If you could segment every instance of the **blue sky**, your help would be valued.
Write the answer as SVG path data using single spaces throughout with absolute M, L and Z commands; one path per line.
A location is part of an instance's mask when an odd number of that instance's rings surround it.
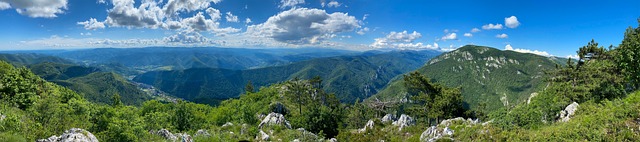
M 531 1 L 469 0 L 447 1 L 409 0 L 194 0 L 36 0 L 29 1 L 17 0 L 0 0 L 0 44 L 0 50 L 65 49 L 110 47 L 137 47 L 160 46 L 198 47 L 205 46 L 258 48 L 301 47 L 323 47 L 356 50 L 368 50 L 384 48 L 410 49 L 451 50 L 467 44 L 483 45 L 503 49 L 564 57 L 575 54 L 577 49 L 593 39 L 605 46 L 619 44 L 627 27 L 637 27 L 640 16 L 640 0 L 610 1 L 577 0 L 573 1 L 549 1 L 541 0 Z M 475 27 L 480 30 L 472 32 Z

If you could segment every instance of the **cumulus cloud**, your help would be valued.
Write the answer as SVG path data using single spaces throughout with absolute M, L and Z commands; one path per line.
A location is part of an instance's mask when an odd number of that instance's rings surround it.
M 456 40 L 457 38 L 457 34 L 455 33 L 449 33 L 447 34 L 440 39 L 442 40 L 446 40 L 444 41 L 449 40 Z
M 291 7 L 294 8 L 298 5 L 300 4 L 304 4 L 306 2 L 303 0 L 281 0 L 279 7 L 283 9 L 287 7 Z
M 186 18 L 181 21 L 181 24 L 185 26 L 186 28 L 185 30 L 188 32 L 198 32 L 207 31 L 220 34 L 224 34 L 228 33 L 239 32 L 240 30 L 241 29 L 229 28 L 231 27 L 225 28 L 220 28 L 219 26 L 219 22 L 215 21 L 212 19 L 206 19 L 202 12 L 198 12 L 197 14 L 192 17 Z
M 410 49 L 430 49 L 434 50 L 439 48 L 436 42 L 432 45 L 428 44 L 426 45 L 421 42 L 414 43 L 415 40 L 422 37 L 423 36 L 419 33 L 415 31 L 411 33 L 410 33 L 405 30 L 406 31 L 400 32 L 391 32 L 387 35 L 385 37 L 373 39 L 376 41 L 369 46 L 376 48 L 389 48 Z
M 93 34 L 89 32 L 85 33 L 80 33 L 80 35 L 85 36 L 91 36 Z
M 154 29 L 160 27 L 162 24 L 162 20 L 165 16 L 163 11 L 158 7 L 156 2 L 148 0 L 143 2 L 139 7 L 134 7 L 134 0 L 112 0 L 114 7 L 108 11 L 108 15 L 105 23 L 111 26 L 118 27 L 124 27 L 133 28 L 131 27 L 140 28 L 150 28 Z
M 553 56 L 545 51 L 532 50 L 526 49 L 520 49 L 514 48 L 509 44 L 508 43 L 505 47 L 505 50 L 513 51 L 523 53 L 527 53 L 534 54 L 542 56 L 547 56 L 545 57 Z
M 503 39 L 508 38 L 508 35 L 503 33 L 504 34 L 500 34 L 496 35 L 496 38 L 500 38 Z
M 248 24 L 252 22 L 253 21 L 249 18 L 246 18 L 245 20 L 245 24 Z
M 464 33 L 464 36 L 467 37 L 473 37 L 473 34 L 469 33 Z
M 487 30 L 492 30 L 503 29 L 503 25 L 501 24 L 486 24 L 488 25 L 484 25 L 483 24 L 482 29 Z
M 217 21 L 222 18 L 221 16 L 221 12 L 218 10 L 210 7 L 206 9 L 207 14 L 208 14 L 213 21 Z
M 575 59 L 579 59 L 579 56 L 574 54 L 575 55 L 567 55 L 566 58 Z
M 362 35 L 367 34 L 365 33 L 370 31 L 371 30 L 367 27 L 366 27 L 359 29 L 356 33 L 360 35 Z
M 336 12 L 330 14 L 323 10 L 318 9 L 294 8 L 280 13 L 269 18 L 268 18 L 266 22 L 261 24 L 248 26 L 246 33 L 247 34 L 257 37 L 264 37 L 271 38 L 277 41 L 294 44 L 299 44 L 316 43 L 325 39 L 335 37 L 335 34 L 354 30 L 361 27 L 360 24 L 361 22 L 354 17 L 344 13 Z
M 505 18 L 505 26 L 511 28 L 515 28 L 519 26 L 520 24 L 520 23 L 517 18 L 518 17 L 513 16 Z
M 227 12 L 226 15 L 226 17 L 225 17 L 228 23 L 229 22 L 239 22 L 239 21 L 238 17 L 234 15 L 230 12 Z
M 10 4 L 5 2 L 0 1 L 0 10 L 3 10 L 11 8 Z
M 477 28 L 473 28 L 470 32 L 474 33 L 478 32 L 482 31 L 481 30 Z
M 164 38 L 164 41 L 170 43 L 180 43 L 187 44 L 202 43 L 206 43 L 209 39 L 206 38 L 200 34 L 196 32 L 180 32 L 176 34 L 171 36 L 169 36 Z
M 52 18 L 57 17 L 57 14 L 63 14 L 67 8 L 68 0 L 0 0 L 0 10 L 8 9 L 11 8 L 15 8 L 16 12 L 22 15 L 25 15 L 34 18 Z
M 212 2 L 216 4 L 222 1 L 223 0 L 168 0 L 167 2 L 162 9 L 163 9 L 164 13 L 170 16 L 177 16 L 177 12 L 185 11 L 186 12 L 190 12 L 203 9 L 208 8 Z
M 94 18 L 90 18 L 90 20 L 82 22 L 77 22 L 78 25 L 83 25 L 85 29 L 90 30 L 102 29 L 106 27 L 105 26 L 103 22 L 100 22 L 98 21 Z
M 327 7 L 331 8 L 332 7 L 336 8 L 341 6 L 342 5 L 338 2 L 336 1 L 332 1 L 328 3 L 327 6 Z

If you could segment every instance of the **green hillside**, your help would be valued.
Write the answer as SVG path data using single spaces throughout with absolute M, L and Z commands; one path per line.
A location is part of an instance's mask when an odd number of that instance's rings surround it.
M 298 62 L 287 65 L 245 70 L 234 70 L 203 68 L 194 68 L 185 70 L 148 72 L 134 78 L 135 81 L 153 85 L 161 90 L 178 97 L 198 102 L 199 101 L 213 99 L 225 99 L 237 97 L 244 89 L 245 84 L 250 80 L 256 88 L 296 78 L 309 79 L 319 75 L 324 81 L 322 85 L 325 90 L 336 93 L 340 100 L 346 102 L 353 102 L 356 100 L 366 98 L 378 92 L 380 88 L 384 87 L 392 78 L 398 75 L 415 69 L 423 65 L 426 60 L 440 53 L 431 51 L 393 51 L 388 53 L 376 54 L 368 54 L 357 56 L 348 56 L 321 58 Z
M 545 71 L 556 67 L 559 59 L 511 51 L 504 51 L 493 48 L 480 46 L 468 45 L 455 50 L 441 55 L 431 60 L 424 66 L 415 71 L 426 75 L 434 81 L 442 83 L 450 87 L 460 87 L 465 100 L 472 108 L 476 106 L 480 103 L 486 103 L 489 110 L 494 110 L 502 106 L 508 105 L 510 106 L 526 100 L 532 93 L 541 91 L 547 84 L 543 82 Z M 390 100 L 396 100 L 404 98 L 406 94 L 406 90 L 403 86 L 403 80 L 397 79 L 392 82 L 382 91 L 370 99 Z
M 46 62 L 50 62 L 68 64 L 73 63 L 70 61 L 62 58 L 51 56 L 39 54 L 31 53 L 22 53 L 10 54 L 6 54 L 2 53 L 4 54 L 0 54 L 0 60 L 7 62 L 15 66 L 24 66 L 28 65 L 41 63 Z

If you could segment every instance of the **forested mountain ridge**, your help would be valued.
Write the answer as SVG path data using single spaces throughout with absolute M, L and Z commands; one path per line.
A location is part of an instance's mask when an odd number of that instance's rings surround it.
M 450 87 L 460 87 L 465 100 L 472 108 L 481 103 L 487 104 L 490 111 L 500 107 L 511 106 L 526 100 L 531 94 L 541 90 L 547 85 L 544 82 L 545 71 L 555 68 L 562 61 L 555 57 L 546 57 L 533 54 L 515 52 L 513 51 L 503 51 L 489 47 L 471 45 L 467 45 L 453 51 L 446 53 L 432 59 L 422 67 L 415 70 L 427 76 L 432 80 L 443 84 Z M 405 98 L 406 92 L 403 86 L 403 80 L 398 79 L 393 81 L 382 91 L 369 99 L 392 100 L 399 100 Z
M 350 102 L 360 99 L 366 98 L 374 94 L 387 84 L 389 80 L 398 75 L 417 68 L 421 66 L 429 59 L 434 56 L 439 54 L 439 52 L 429 51 L 392 51 L 390 52 L 375 54 L 365 54 L 357 56 L 344 56 L 313 59 L 294 63 L 286 65 L 246 70 L 235 70 L 204 68 L 195 68 L 183 70 L 169 71 L 157 71 L 145 73 L 134 78 L 135 81 L 153 85 L 166 92 L 188 100 L 217 99 L 224 99 L 236 97 L 243 92 L 245 86 L 250 80 L 256 88 L 296 78 L 307 79 L 319 76 L 324 80 L 323 88 L 336 94 L 341 101 Z

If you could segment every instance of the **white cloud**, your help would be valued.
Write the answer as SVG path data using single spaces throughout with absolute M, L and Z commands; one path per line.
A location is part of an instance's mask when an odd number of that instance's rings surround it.
M 496 25 L 492 24 L 486 24 L 488 25 L 484 25 L 483 24 L 482 29 L 487 30 L 492 30 L 503 29 L 503 25 L 501 24 L 494 24 Z
M 239 21 L 238 17 L 234 15 L 230 12 L 227 12 L 226 15 L 226 17 L 225 17 L 228 23 L 229 22 L 239 22 Z
M 0 10 L 3 10 L 11 8 L 10 4 L 5 2 L 0 1 Z
M 422 37 L 423 36 L 419 33 L 415 31 L 411 33 L 410 33 L 405 30 L 406 31 L 400 32 L 391 32 L 387 35 L 385 37 L 373 39 L 376 41 L 369 46 L 376 48 L 388 48 L 409 49 L 430 49 L 435 50 L 439 48 L 437 42 L 432 45 L 428 44 L 426 45 L 421 42 L 414 43 L 415 40 Z
M 210 7 L 210 3 L 212 3 L 216 4 L 222 1 L 223 0 L 168 0 L 167 2 L 162 9 L 167 16 L 177 16 L 178 12 L 190 12 L 203 9 Z M 154 1 L 152 0 L 143 0 L 143 4 L 144 3 L 146 3 L 144 1 Z
M 464 33 L 464 36 L 467 37 L 473 37 L 473 34 L 469 33 Z
M 150 0 L 144 1 L 138 8 L 134 7 L 134 0 L 112 0 L 114 7 L 108 11 L 108 16 L 105 22 L 107 24 L 114 27 L 124 27 L 133 28 L 131 27 L 140 28 L 150 28 L 154 29 L 160 27 L 162 24 L 162 20 L 165 16 L 163 11 L 158 7 L 156 2 Z
M 248 26 L 247 29 L 246 34 L 258 37 L 264 37 L 271 38 L 277 41 L 293 44 L 300 44 L 317 43 L 326 39 L 337 36 L 335 34 L 354 30 L 361 27 L 360 24 L 361 22 L 354 17 L 344 13 L 337 12 L 329 14 L 325 10 L 301 8 L 294 8 L 283 12 L 282 12 L 269 18 L 266 22 L 261 24 Z
M 365 33 L 370 31 L 371 30 L 367 27 L 366 27 L 359 29 L 356 33 L 360 35 L 362 35 L 367 34 Z
M 303 0 L 281 0 L 279 7 L 283 9 L 287 7 L 295 8 L 296 6 L 300 4 L 304 4 L 306 2 Z
M 67 11 L 67 7 L 68 1 L 66 0 L 0 0 L 0 10 L 8 9 L 11 8 L 15 8 L 16 12 L 22 15 L 25 15 L 34 18 L 52 18 L 57 17 L 57 14 L 63 14 L 66 9 Z
M 364 14 L 362 20 L 364 21 L 368 18 L 369 14 Z
M 508 38 L 508 35 L 503 33 L 504 34 L 500 34 L 496 35 L 496 38 L 500 38 L 503 39 Z
M 579 56 L 574 54 L 575 55 L 567 55 L 566 58 L 575 59 L 579 59 Z
M 197 32 L 180 32 L 175 35 L 174 35 L 167 37 L 164 38 L 164 41 L 170 43 L 182 43 L 187 44 L 200 43 L 204 43 L 208 41 L 209 39 L 206 38 Z
M 523 53 L 529 53 L 547 57 L 551 56 L 553 56 L 545 51 L 532 50 L 526 49 L 518 49 L 514 48 L 509 44 L 508 43 L 505 47 L 505 50 L 513 51 Z
M 104 29 L 105 27 L 104 23 L 102 22 L 98 22 L 95 18 L 91 18 L 87 21 L 81 22 L 77 22 L 78 25 L 83 25 L 85 29 L 89 30 Z
M 447 34 L 440 39 L 442 40 L 456 40 L 457 38 L 457 34 L 455 33 L 451 33 Z
M 338 2 L 336 1 L 332 1 L 328 3 L 327 6 L 327 7 L 331 8 L 332 7 L 336 8 L 341 6 L 342 5 Z
M 206 9 L 207 14 L 208 14 L 213 21 L 217 21 L 221 19 L 222 18 L 221 16 L 221 12 L 217 9 L 215 9 L 210 7 Z
M 215 21 L 212 19 L 206 19 L 202 12 L 198 12 L 197 14 L 192 17 L 186 18 L 181 21 L 181 24 L 185 26 L 187 32 L 198 32 L 207 31 L 219 34 L 223 34 L 230 33 L 239 32 L 240 30 L 241 29 L 229 28 L 231 27 L 225 28 L 220 28 L 219 26 L 219 22 Z
M 253 21 L 249 18 L 246 18 L 245 20 L 245 24 L 248 24 L 252 22 Z
M 91 36 L 93 34 L 89 32 L 85 33 L 80 33 L 80 35 L 87 36 Z
M 481 30 L 477 28 L 473 28 L 470 32 L 474 33 L 478 32 L 482 31 Z
M 520 23 L 517 18 L 518 17 L 513 16 L 505 18 L 505 26 L 511 28 L 515 28 L 519 26 L 520 24 Z

